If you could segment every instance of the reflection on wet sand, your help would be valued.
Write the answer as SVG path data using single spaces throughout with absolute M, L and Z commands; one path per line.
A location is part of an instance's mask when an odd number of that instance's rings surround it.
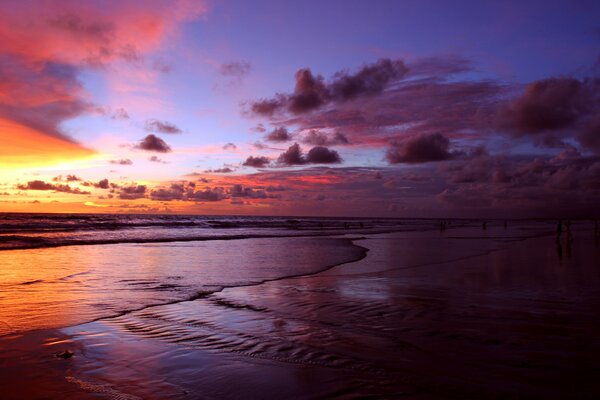
M 69 347 L 76 353 L 70 360 L 52 360 L 57 367 L 49 369 L 72 393 L 101 395 L 120 398 L 261 398 L 265 393 L 280 398 L 354 398 L 364 396 L 423 398 L 588 398 L 600 388 L 593 374 L 599 369 L 600 339 L 600 252 L 589 232 L 574 231 L 571 255 L 558 262 L 552 234 L 525 240 L 500 224 L 487 226 L 485 236 L 474 234 L 482 229 L 450 229 L 442 236 L 436 231 L 376 235 L 354 242 L 369 249 L 366 259 L 339 265 L 321 273 L 249 286 L 227 288 L 195 300 L 153 307 L 61 330 L 58 339 L 50 346 L 55 353 Z M 37 365 L 30 355 L 23 362 Z M 67 371 L 56 371 L 67 365 Z

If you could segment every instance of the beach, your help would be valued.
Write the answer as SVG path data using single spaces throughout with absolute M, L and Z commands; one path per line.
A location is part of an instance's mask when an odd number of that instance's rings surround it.
M 574 222 L 571 242 L 564 234 L 557 246 L 552 222 L 541 221 L 491 222 L 483 230 L 480 221 L 455 223 L 444 230 L 435 229 L 437 223 L 427 220 L 422 229 L 377 229 L 308 236 L 199 241 L 73 245 L 39 249 L 16 249 L 0 252 L 12 271 L 38 261 L 49 265 L 58 258 L 62 268 L 24 272 L 10 278 L 21 286 L 2 286 L 3 334 L 0 338 L 0 382 L 3 399 L 44 398 L 174 399 L 185 398 L 442 398 L 593 398 L 600 388 L 597 377 L 600 366 L 600 250 L 589 221 Z M 56 356 L 68 350 L 74 354 L 66 359 Z

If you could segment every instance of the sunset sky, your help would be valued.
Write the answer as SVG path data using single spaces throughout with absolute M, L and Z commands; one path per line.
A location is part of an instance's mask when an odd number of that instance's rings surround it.
M 0 5 L 0 211 L 22 212 L 149 213 L 386 216 L 393 217 L 598 215 L 600 200 L 600 3 L 596 1 L 259 1 L 83 1 L 5 0 Z

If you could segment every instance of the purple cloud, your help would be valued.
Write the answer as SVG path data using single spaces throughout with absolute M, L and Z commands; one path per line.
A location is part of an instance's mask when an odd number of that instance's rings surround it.
M 414 136 L 405 138 L 391 143 L 386 153 L 386 158 L 390 164 L 407 163 L 411 164 L 447 160 L 453 157 L 453 154 L 449 152 L 450 141 L 446 136 L 439 134 L 421 134 Z
M 150 134 L 140 141 L 140 143 L 134 147 L 134 148 L 146 151 L 158 152 L 163 153 L 171 152 L 172 150 L 170 146 L 162 139 L 152 134 Z

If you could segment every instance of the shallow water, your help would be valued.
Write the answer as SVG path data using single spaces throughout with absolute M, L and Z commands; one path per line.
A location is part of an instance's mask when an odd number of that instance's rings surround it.
M 182 242 L 143 244 L 124 244 L 88 246 L 68 246 L 55 248 L 0 251 L 0 334 L 44 328 L 54 328 L 77 324 L 142 308 L 155 304 L 163 304 L 197 298 L 229 286 L 242 286 L 285 277 L 315 273 L 337 264 L 359 259 L 365 252 L 347 239 L 321 238 L 282 238 L 236 240 L 232 241 Z
M 0 252 L 2 281 L 2 316 L 11 323 L 6 332 L 51 326 L 60 329 L 0 337 L 0 368 L 7 382 L 24 382 L 14 386 L 8 398 L 23 398 L 23 394 L 59 393 L 65 398 L 103 397 L 108 398 L 264 398 L 266 394 L 284 398 L 358 398 L 365 396 L 424 398 L 547 398 L 555 394 L 575 393 L 579 399 L 598 387 L 587 373 L 600 368 L 595 356 L 600 350 L 600 267 L 600 250 L 588 223 L 573 224 L 573 243 L 563 236 L 559 252 L 550 223 L 530 221 L 510 224 L 507 230 L 499 222 L 482 229 L 480 220 L 456 226 L 442 232 L 432 229 L 430 220 L 422 228 L 368 236 L 251 238 L 241 240 L 73 246 Z M 74 358 L 62 361 L 53 355 L 67 349 L 74 351 Z M 38 386 L 30 389 L 26 382 L 37 380 Z

